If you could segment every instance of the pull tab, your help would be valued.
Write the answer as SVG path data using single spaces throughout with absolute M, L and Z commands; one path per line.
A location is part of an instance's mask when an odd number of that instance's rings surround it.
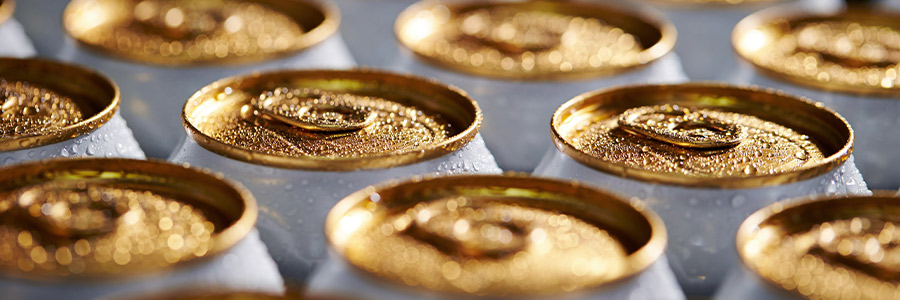
M 618 121 L 619 126 L 630 133 L 645 136 L 653 139 L 682 147 L 703 149 L 712 148 L 732 147 L 738 145 L 743 139 L 741 126 L 714 118 L 703 113 L 694 111 L 688 108 L 683 108 L 676 105 L 661 105 L 657 106 L 646 106 L 629 109 L 622 114 Z
M 26 220 L 44 232 L 63 238 L 86 238 L 105 234 L 115 230 L 117 219 L 129 211 L 128 201 L 122 200 L 123 194 L 122 189 L 99 187 L 77 183 L 49 183 L 26 188 L 17 195 L 17 206 Z
M 263 96 L 242 107 L 242 114 L 252 113 L 268 120 L 272 120 L 313 132 L 341 132 L 361 130 L 373 123 L 378 115 L 371 107 L 361 105 L 359 100 L 356 96 L 348 95 L 339 95 L 315 89 L 306 89 L 289 92 L 281 92 L 287 89 L 276 89 L 272 96 Z
M 416 239 L 432 245 L 440 251 L 453 255 L 476 257 L 500 258 L 524 250 L 527 245 L 529 232 L 513 223 L 503 221 L 501 217 L 480 211 L 478 207 L 472 205 L 472 201 L 464 197 L 445 201 L 437 201 L 426 207 L 417 209 L 416 216 L 403 233 Z

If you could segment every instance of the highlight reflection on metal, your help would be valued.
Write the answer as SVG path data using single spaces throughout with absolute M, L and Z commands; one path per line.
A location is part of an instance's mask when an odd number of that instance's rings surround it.
M 684 84 L 680 85 L 650 85 L 625 87 L 586 93 L 568 102 L 558 109 L 552 120 L 554 138 L 558 149 L 580 162 L 602 171 L 629 178 L 671 184 L 728 188 L 757 187 L 798 181 L 821 175 L 841 164 L 849 157 L 853 139 L 852 131 L 844 119 L 819 104 L 770 91 L 710 84 Z M 690 107 L 711 117 L 743 128 L 742 141 L 732 148 L 685 148 L 642 135 L 636 135 L 620 127 L 620 118 L 633 119 L 625 114 L 636 107 L 667 105 L 674 107 Z M 678 130 L 678 135 L 690 135 L 692 130 Z
M 86 134 L 102 126 L 111 119 L 118 109 L 120 99 L 118 87 L 112 80 L 94 71 L 75 66 L 37 59 L 0 58 L 0 121 L 0 151 L 13 151 L 56 143 Z
M 206 63 L 255 61 L 296 52 L 322 41 L 336 31 L 338 22 L 330 10 L 310 9 L 314 4 L 300 1 L 205 0 L 201 1 L 178 0 L 75 0 L 68 6 L 64 15 L 64 26 L 71 36 L 82 43 L 98 50 L 129 59 L 156 64 L 175 65 Z
M 474 138 L 481 121 L 481 114 L 476 104 L 461 91 L 420 78 L 373 71 L 283 71 L 223 79 L 203 89 L 188 101 L 184 109 L 185 126 L 191 136 L 206 148 L 228 157 L 271 166 L 328 170 L 352 170 L 362 168 L 381 168 L 402 165 L 440 156 L 458 149 Z M 338 113 L 333 107 L 353 108 L 350 113 Z M 318 100 L 308 98 L 316 94 L 323 96 Z
M 542 1 L 452 4 L 424 1 L 409 8 L 400 15 L 395 26 L 399 41 L 423 58 L 443 66 L 476 74 L 509 78 L 542 79 L 557 79 L 561 77 L 583 77 L 613 74 L 649 63 L 672 50 L 675 39 L 674 28 L 667 24 L 658 24 L 640 15 L 624 14 L 604 6 L 585 4 Z
M 618 120 L 617 125 L 630 133 L 644 136 L 667 143 L 688 148 L 718 148 L 737 146 L 743 138 L 743 130 L 741 125 L 714 118 L 707 110 L 696 110 L 675 105 L 661 105 L 659 106 L 647 106 L 629 109 L 621 114 Z
M 355 267 L 396 284 L 421 287 L 434 292 L 499 296 L 506 295 L 541 295 L 563 293 L 602 285 L 636 275 L 658 260 L 665 249 L 666 235 L 662 221 L 640 202 L 629 202 L 606 193 L 571 182 L 516 176 L 450 176 L 428 178 L 368 188 L 349 196 L 337 204 L 326 220 L 326 234 L 333 248 Z
M 154 162 L 120 159 L 78 159 L 45 161 L 4 168 L 0 173 L 0 213 L 4 221 L 0 229 L 0 272 L 10 275 L 43 280 L 61 277 L 84 278 L 110 278 L 114 276 L 143 274 L 174 268 L 180 263 L 214 255 L 230 248 L 251 230 L 256 220 L 256 204 L 249 192 L 231 185 L 212 175 L 180 166 Z
M 741 22 L 735 29 L 733 36 L 734 47 L 741 56 L 766 73 L 794 82 L 822 89 L 865 94 L 900 95 L 900 20 L 900 16 L 881 12 L 849 10 L 845 12 L 825 15 L 809 14 L 805 15 L 773 17 L 765 13 L 754 14 Z
M 897 263 L 900 258 L 897 245 L 900 240 L 896 215 L 900 198 L 895 191 L 883 191 L 869 197 L 832 197 L 785 203 L 776 203 L 753 214 L 741 225 L 737 237 L 737 247 L 745 265 L 771 284 L 812 299 L 894 299 L 900 292 L 896 286 Z

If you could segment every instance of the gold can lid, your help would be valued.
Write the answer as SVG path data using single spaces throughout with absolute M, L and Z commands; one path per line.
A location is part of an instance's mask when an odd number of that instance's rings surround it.
M 398 17 L 395 28 L 399 41 L 428 62 L 473 74 L 514 79 L 546 79 L 579 78 L 611 75 L 648 64 L 671 51 L 674 47 L 676 36 L 675 28 L 667 19 L 653 12 L 594 3 L 583 3 L 560 1 L 509 1 L 495 2 L 469 1 L 450 3 L 435 1 L 423 1 L 408 8 Z
M 745 188 L 783 184 L 813 178 L 834 169 L 849 158 L 853 143 L 853 130 L 841 116 L 817 103 L 770 90 L 704 83 L 699 84 L 627 86 L 585 93 L 567 102 L 557 110 L 552 119 L 552 131 L 557 148 L 577 161 L 598 170 L 627 178 L 656 183 L 721 188 Z
M 110 279 L 149 274 L 175 269 L 185 263 L 197 261 L 225 251 L 242 239 L 253 228 L 257 215 L 256 202 L 247 190 L 224 181 L 221 175 L 162 162 L 122 159 L 61 159 L 22 164 L 0 169 L 0 274 L 36 280 Z
M 339 14 L 332 5 L 317 0 L 73 0 L 66 9 L 63 18 L 64 26 L 68 33 L 82 44 L 108 54 L 140 62 L 165 65 L 185 65 L 251 62 L 288 55 L 312 46 L 324 40 L 335 33 L 339 24 Z
M 205 87 L 188 100 L 183 111 L 184 125 L 190 136 L 206 149 L 231 158 L 274 167 L 338 171 L 395 167 L 438 157 L 456 151 L 474 138 L 481 123 L 481 113 L 476 103 L 459 89 L 417 77 L 369 70 L 305 70 L 301 71 L 280 71 L 227 78 Z
M 573 182 L 523 176 L 470 175 L 422 178 L 367 188 L 345 198 L 334 207 L 326 219 L 326 235 L 332 247 L 355 268 L 389 282 L 448 294 L 471 294 L 489 296 L 540 295 L 555 294 L 591 288 L 628 278 L 644 270 L 662 255 L 666 242 L 666 230 L 660 218 L 640 201 L 628 201 L 608 193 Z
M 10 151 L 26 149 L 61 142 L 91 132 L 106 123 L 117 111 L 120 99 L 119 89 L 112 80 L 98 73 L 81 67 L 37 59 L 0 58 L 0 151 Z
M 745 266 L 772 284 L 811 299 L 896 299 L 900 293 L 897 283 L 900 272 L 900 254 L 897 247 L 900 242 L 900 214 L 900 195 L 895 191 L 876 191 L 873 196 L 843 196 L 780 202 L 759 210 L 746 219 L 739 229 L 737 236 L 737 248 Z
M 830 14 L 805 13 L 774 8 L 755 13 L 741 21 L 733 31 L 732 42 L 739 55 L 754 65 L 765 74 L 792 82 L 824 90 L 887 96 L 900 96 L 900 14 L 856 9 Z

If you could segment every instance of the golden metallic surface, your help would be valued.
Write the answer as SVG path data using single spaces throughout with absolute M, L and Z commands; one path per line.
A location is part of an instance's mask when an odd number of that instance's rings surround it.
M 895 299 L 900 297 L 900 289 L 897 285 L 900 263 L 900 225 L 897 220 L 900 215 L 900 195 L 895 191 L 881 191 L 869 196 L 834 197 L 806 200 L 788 204 L 778 203 L 759 210 L 744 221 L 737 234 L 737 247 L 745 265 L 771 284 L 811 299 Z
M 220 175 L 159 162 L 122 159 L 72 159 L 42 161 L 0 169 L 0 273 L 12 276 L 38 280 L 87 279 L 116 279 L 122 276 L 143 275 L 174 269 L 183 263 L 201 260 L 227 250 L 245 236 L 255 224 L 256 204 L 249 192 L 224 181 Z
M 708 7 L 721 7 L 725 8 L 730 7 L 736 7 L 748 5 L 765 4 L 769 4 L 781 2 L 788 2 L 785 0 L 649 0 L 647 1 L 664 5 L 683 5 L 687 7 L 703 6 Z
M 423 1 L 405 10 L 397 19 L 395 29 L 400 42 L 427 61 L 449 68 L 480 75 L 516 79 L 546 79 L 579 78 L 618 74 L 630 69 L 646 65 L 671 51 L 674 46 L 676 35 L 673 25 L 663 18 L 644 11 L 627 10 L 606 5 L 553 1 L 536 1 L 487 3 L 475 1 L 451 4 L 434 1 Z
M 617 176 L 658 183 L 723 188 L 747 188 L 782 184 L 808 179 L 826 173 L 846 161 L 852 150 L 853 132 L 842 117 L 822 105 L 773 91 L 713 84 L 630 86 L 590 92 L 572 99 L 557 110 L 552 119 L 552 130 L 557 148 L 580 163 Z M 647 128 L 644 132 L 620 125 L 625 119 Z
M 2 24 L 7 20 L 12 17 L 13 13 L 15 10 L 15 1 L 13 0 L 0 0 L 0 24 Z
M 854 9 L 829 15 L 822 15 L 795 13 L 784 13 L 777 10 L 761 11 L 745 19 L 736 26 L 732 37 L 734 46 L 740 56 L 749 61 L 766 74 L 782 79 L 820 89 L 863 94 L 870 94 L 897 97 L 900 92 L 900 14 Z
M 91 132 L 106 123 L 117 111 L 120 99 L 119 89 L 112 80 L 94 71 L 76 66 L 38 59 L 0 58 L 0 121 L 0 151 L 14 151 L 61 142 Z
M 339 25 L 339 14 L 331 5 L 316 1 L 272 0 L 74 0 L 68 6 L 63 17 L 65 28 L 71 36 L 88 47 L 116 56 L 147 63 L 169 65 L 215 64 L 229 62 L 252 62 L 291 54 L 317 44 L 334 33 Z
M 187 101 L 183 114 L 184 124 L 190 136 L 205 148 L 231 158 L 275 167 L 341 171 L 399 166 L 437 157 L 453 152 L 465 145 L 476 135 L 481 121 L 481 114 L 477 104 L 457 89 L 416 77 L 366 70 L 342 71 L 313 70 L 309 71 L 284 71 L 227 78 L 207 86 Z
M 45 88 L 28 82 L 18 81 L 9 82 L 0 77 L 0 122 L 0 140 L 14 138 L 18 136 L 30 135 L 51 134 L 63 128 L 80 122 L 83 118 L 81 110 L 75 101 Z
M 359 271 L 393 283 L 440 293 L 497 296 L 547 295 L 598 287 L 634 276 L 656 261 L 665 249 L 666 233 L 661 220 L 640 201 L 629 202 L 610 194 L 571 182 L 520 176 L 470 175 L 422 178 L 364 189 L 345 198 L 332 209 L 326 221 L 326 234 L 331 246 Z

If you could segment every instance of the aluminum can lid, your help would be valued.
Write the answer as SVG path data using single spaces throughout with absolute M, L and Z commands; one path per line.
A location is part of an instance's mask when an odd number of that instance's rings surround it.
M 59 159 L 17 165 L 0 170 L 0 211 L 3 221 L 0 225 L 0 272 L 10 276 L 36 280 L 114 280 L 176 269 L 184 263 L 197 261 L 225 251 L 242 239 L 253 228 L 257 215 L 256 203 L 248 191 L 223 180 L 221 175 L 162 162 L 122 159 Z
M 239 63 L 253 62 L 292 54 L 317 44 L 335 33 L 339 24 L 339 14 L 333 6 L 322 1 L 302 0 L 74 0 L 66 8 L 63 18 L 64 27 L 68 34 L 83 45 L 106 54 L 145 63 L 176 66 L 206 64 Z
M 591 92 L 576 97 L 559 108 L 552 118 L 552 130 L 557 148 L 577 161 L 601 171 L 628 178 L 657 183 L 720 188 L 745 188 L 783 184 L 815 177 L 833 169 L 848 159 L 853 146 L 853 130 L 841 116 L 817 103 L 769 90 L 702 83 L 698 84 L 629 86 Z
M 274 167 L 337 171 L 395 167 L 437 157 L 456 151 L 474 138 L 481 123 L 481 112 L 476 103 L 459 89 L 417 77 L 369 70 L 338 71 L 334 70 L 306 70 L 302 71 L 283 71 L 226 78 L 204 88 L 188 100 L 183 111 L 184 123 L 189 135 L 206 149 L 231 158 Z
M 459 176 L 416 178 L 410 181 L 371 187 L 352 194 L 338 203 L 329 214 L 326 221 L 326 235 L 332 247 L 354 267 L 379 279 L 403 286 L 422 288 L 438 293 L 507 296 L 546 295 L 600 287 L 608 283 L 629 278 L 647 268 L 663 254 L 666 242 L 666 231 L 661 219 L 640 201 L 628 201 L 603 191 L 573 182 L 522 176 L 469 175 Z
M 36 147 L 61 142 L 91 132 L 106 123 L 117 111 L 120 100 L 119 89 L 111 79 L 93 71 L 81 67 L 37 59 L 0 58 L 0 122 L 0 151 L 12 151 Z
M 867 95 L 900 96 L 900 14 L 853 9 L 830 14 L 769 9 L 758 12 L 742 20 L 733 31 L 732 42 L 738 54 L 765 74 L 794 83 L 829 91 L 836 91 Z
M 448 68 L 480 75 L 513 79 L 548 79 L 579 78 L 614 75 L 649 63 L 670 52 L 674 47 L 676 36 L 674 26 L 664 17 L 646 9 L 632 9 L 595 3 L 584 3 L 560 1 L 505 1 L 501 2 L 461 1 L 453 2 L 423 1 L 406 9 L 397 19 L 395 29 L 399 41 L 426 61 Z
M 895 224 L 900 207 L 900 198 L 895 191 L 878 191 L 872 196 L 822 197 L 797 201 L 780 202 L 759 210 L 744 221 L 737 234 L 737 247 L 744 264 L 750 269 L 769 283 L 811 299 L 888 299 L 895 298 L 898 292 L 896 285 L 898 270 L 897 262 L 900 258 L 896 246 L 900 237 L 900 224 Z

